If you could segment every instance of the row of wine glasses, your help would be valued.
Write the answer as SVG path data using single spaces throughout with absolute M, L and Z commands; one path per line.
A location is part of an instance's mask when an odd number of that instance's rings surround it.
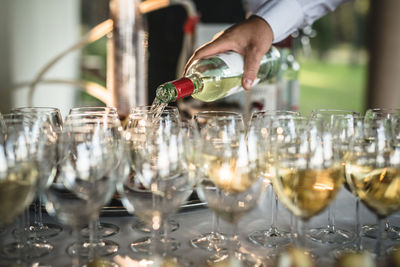
M 217 223 L 213 231 L 190 240 L 194 247 L 203 248 L 209 253 L 208 262 L 218 262 L 226 259 L 252 266 L 260 266 L 267 258 L 257 256 L 242 246 L 237 234 L 238 221 L 256 207 L 265 191 L 273 191 L 270 229 L 251 232 L 249 238 L 254 244 L 279 250 L 291 243 L 307 248 L 310 239 L 331 244 L 347 242 L 345 246 L 337 246 L 337 256 L 350 249 L 360 249 L 361 230 L 346 231 L 335 226 L 332 211 L 327 228 L 307 229 L 307 222 L 333 203 L 343 184 L 363 203 L 381 218 L 385 218 L 400 208 L 398 179 L 400 166 L 399 140 L 400 118 L 397 111 L 369 110 L 364 117 L 352 111 L 336 110 L 315 110 L 309 118 L 302 117 L 299 113 L 286 111 L 255 111 L 247 127 L 240 114 L 233 112 L 208 111 L 198 112 L 190 122 L 183 122 L 176 107 L 167 107 L 157 115 L 148 107 L 136 107 L 131 110 L 125 129 L 121 126 L 116 108 L 73 108 L 63 122 L 43 111 L 17 110 L 5 115 L 1 130 L 4 147 L 4 159 L 18 157 L 12 155 L 21 153 L 31 160 L 30 166 L 32 180 L 31 194 L 21 198 L 23 210 L 35 195 L 43 195 L 47 212 L 67 227 L 72 228 L 77 241 L 66 249 L 73 258 L 73 264 L 77 266 L 100 257 L 115 254 L 120 246 L 106 237 L 118 232 L 119 227 L 99 222 L 100 209 L 108 203 L 116 192 L 125 208 L 150 227 L 151 235 L 131 242 L 130 247 L 137 257 L 146 258 L 150 255 L 168 256 L 183 265 L 191 266 L 191 260 L 175 253 L 181 244 L 169 236 L 171 218 L 195 190 L 200 199 L 214 212 L 216 222 L 221 219 L 230 224 L 232 229 L 221 230 Z M 19 244 L 2 244 L 2 253 L 33 258 L 41 256 L 34 248 L 46 248 L 49 254 L 53 246 L 47 239 L 36 234 L 26 234 L 36 228 L 24 226 L 15 232 Z M 276 226 L 278 200 L 293 214 L 292 232 L 286 232 Z M 377 234 L 377 246 L 374 252 L 378 259 L 382 254 L 382 234 Z M 38 215 L 32 226 L 39 226 L 50 231 L 51 225 L 45 226 Z M 20 211 L 8 219 L 1 224 L 9 224 Z M 379 223 L 378 230 L 393 229 L 394 226 L 384 227 Z M 307 255 L 315 256 L 314 251 L 308 249 Z M 21 141 L 25 146 L 25 151 L 18 146 Z M 42 209 L 39 203 L 36 214 Z
M 310 118 L 303 118 L 299 114 L 281 113 L 267 115 L 268 112 L 254 113 L 247 134 L 248 139 L 254 132 L 259 136 L 257 145 L 263 147 L 262 154 L 257 156 L 262 163 L 263 168 L 260 174 L 272 182 L 273 188 L 279 199 L 301 222 L 306 223 L 332 203 L 343 184 L 373 212 L 378 212 L 379 217 L 384 217 L 393 212 L 398 210 L 400 203 L 394 196 L 398 196 L 398 189 L 394 182 L 398 176 L 396 172 L 400 167 L 397 162 L 399 156 L 396 146 L 398 138 L 398 110 L 391 113 L 381 110 L 369 110 L 364 118 L 352 111 L 336 110 L 316 110 Z M 382 165 L 378 176 L 384 181 L 384 177 L 388 174 L 389 186 L 377 185 L 381 193 L 367 198 L 360 191 L 355 189 L 352 180 L 351 154 L 360 157 L 356 144 L 361 124 L 364 128 L 363 132 L 368 132 L 371 136 L 366 138 L 371 142 L 379 137 L 386 137 L 368 148 L 372 154 L 368 160 L 371 165 Z M 228 216 L 218 209 L 228 209 L 229 205 L 213 205 L 212 199 L 207 199 L 207 195 L 202 192 L 202 184 L 206 184 L 208 189 L 213 188 L 220 199 L 214 203 L 223 203 L 223 196 L 232 194 L 231 183 L 241 175 L 235 175 L 232 171 L 226 176 L 228 168 L 212 166 L 212 173 L 206 173 L 213 159 L 204 152 L 208 145 L 203 145 L 202 155 L 206 155 L 200 160 L 202 167 L 201 181 L 198 187 L 199 196 L 205 200 L 210 208 L 215 210 L 220 217 L 228 221 L 234 221 L 235 215 Z M 292 235 L 298 238 L 297 243 L 305 247 L 308 239 L 329 243 L 346 243 L 352 246 L 340 247 L 332 253 L 335 258 L 350 248 L 360 250 L 360 231 L 356 229 L 355 238 L 351 232 L 336 228 L 331 215 L 328 227 L 324 228 L 305 230 L 298 220 L 294 220 L 297 225 L 296 230 Z M 237 114 L 231 114 L 230 120 L 228 114 L 208 113 L 217 117 L 216 121 L 225 122 L 226 130 L 233 129 L 235 134 L 218 132 L 218 127 L 210 121 L 206 124 L 212 127 L 207 134 L 200 132 L 206 144 L 211 144 L 210 132 L 216 131 L 217 143 L 213 144 L 211 149 L 214 153 L 218 153 L 218 146 L 223 146 L 222 152 L 230 150 L 222 145 L 224 140 L 235 140 L 234 135 L 241 132 L 241 127 L 235 128 L 232 123 Z M 250 234 L 249 238 L 257 244 L 265 246 L 276 246 L 276 239 L 272 238 L 268 239 L 268 232 L 257 231 Z M 209 239 L 210 247 L 218 252 L 213 256 L 217 258 L 226 257 L 222 243 L 215 239 Z M 368 202 L 381 203 L 379 208 L 385 205 L 390 205 L 389 211 L 382 215 Z M 378 237 L 377 247 L 374 253 L 378 259 L 382 253 L 380 246 L 381 242 Z M 215 157 L 219 164 L 225 166 L 224 161 L 225 152 Z M 369 174 L 365 174 L 357 179 L 366 180 Z M 240 198 L 238 192 L 234 192 L 236 199 Z M 382 130 L 377 127 L 376 123 L 382 124 Z M 380 152 L 376 150 L 380 147 L 386 152 Z M 224 240 L 225 236 L 218 234 L 219 238 Z M 365 186 L 362 190 L 369 191 L 369 187 Z M 239 142 L 232 141 L 237 147 Z M 394 195 L 388 200 L 388 194 Z M 225 183 L 218 183 L 219 178 Z M 387 188 L 394 191 L 388 193 Z M 239 179 L 243 184 L 245 179 Z M 232 155 L 227 151 L 225 155 Z M 252 143 L 247 139 L 247 144 Z M 291 242 L 287 239 L 286 243 Z

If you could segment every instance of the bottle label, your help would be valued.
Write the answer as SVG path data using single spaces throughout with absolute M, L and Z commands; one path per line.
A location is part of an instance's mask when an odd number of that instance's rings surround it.
M 194 85 L 192 81 L 188 78 L 180 78 L 182 79 L 178 79 L 171 82 L 175 87 L 177 92 L 177 95 L 176 100 L 192 95 L 194 91 Z
M 230 75 L 234 76 L 236 75 L 240 75 L 243 73 L 244 67 L 244 61 L 243 57 L 239 54 L 234 52 L 228 52 L 230 51 L 226 52 L 215 55 L 215 57 L 217 57 L 224 61 L 230 70 L 231 71 Z

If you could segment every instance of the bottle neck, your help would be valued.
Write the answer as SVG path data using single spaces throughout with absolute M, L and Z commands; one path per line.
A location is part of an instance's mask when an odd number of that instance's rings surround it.
M 165 83 L 161 85 L 157 88 L 156 97 L 160 102 L 164 103 L 168 103 L 173 102 L 178 100 L 192 95 L 201 91 L 202 87 L 201 79 L 199 79 L 195 76 L 188 76 L 190 77 L 185 77 L 172 81 Z
M 193 82 L 190 78 L 184 77 L 179 79 L 178 79 L 171 82 L 174 86 L 176 91 L 176 97 L 175 101 L 185 97 L 191 96 L 195 91 L 195 87 Z

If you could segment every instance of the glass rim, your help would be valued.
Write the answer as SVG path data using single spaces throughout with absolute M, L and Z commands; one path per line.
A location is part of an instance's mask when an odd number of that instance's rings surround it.
M 228 118 L 233 116 L 235 118 L 243 118 L 243 115 L 238 112 L 230 111 L 222 111 L 212 110 L 208 110 L 206 111 L 200 111 L 194 114 L 193 118 L 199 117 L 214 118 Z
M 152 106 L 150 105 L 145 105 L 143 106 L 138 106 L 130 108 L 130 114 L 134 113 L 150 111 L 152 108 Z M 170 112 L 179 112 L 179 109 L 177 107 L 173 106 L 168 106 L 164 107 L 163 111 Z
M 117 114 L 118 114 L 117 109 L 116 107 L 108 106 L 84 106 L 80 107 L 74 107 L 70 108 L 68 115 L 73 114 L 78 114 L 73 112 L 79 111 L 86 112 L 94 112 L 109 111 L 114 112 Z
M 23 107 L 18 107 L 11 109 L 11 113 L 13 111 L 22 111 L 35 110 L 44 111 L 42 112 L 51 111 L 60 112 L 60 110 L 59 109 L 55 107 L 41 106 L 25 106 Z

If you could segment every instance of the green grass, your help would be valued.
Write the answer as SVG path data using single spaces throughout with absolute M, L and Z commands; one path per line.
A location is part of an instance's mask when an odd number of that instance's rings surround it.
M 300 112 L 306 116 L 314 109 L 346 109 L 363 112 L 365 108 L 365 93 L 366 65 L 350 65 L 334 63 L 330 63 L 319 61 L 309 61 L 301 60 L 300 83 Z

